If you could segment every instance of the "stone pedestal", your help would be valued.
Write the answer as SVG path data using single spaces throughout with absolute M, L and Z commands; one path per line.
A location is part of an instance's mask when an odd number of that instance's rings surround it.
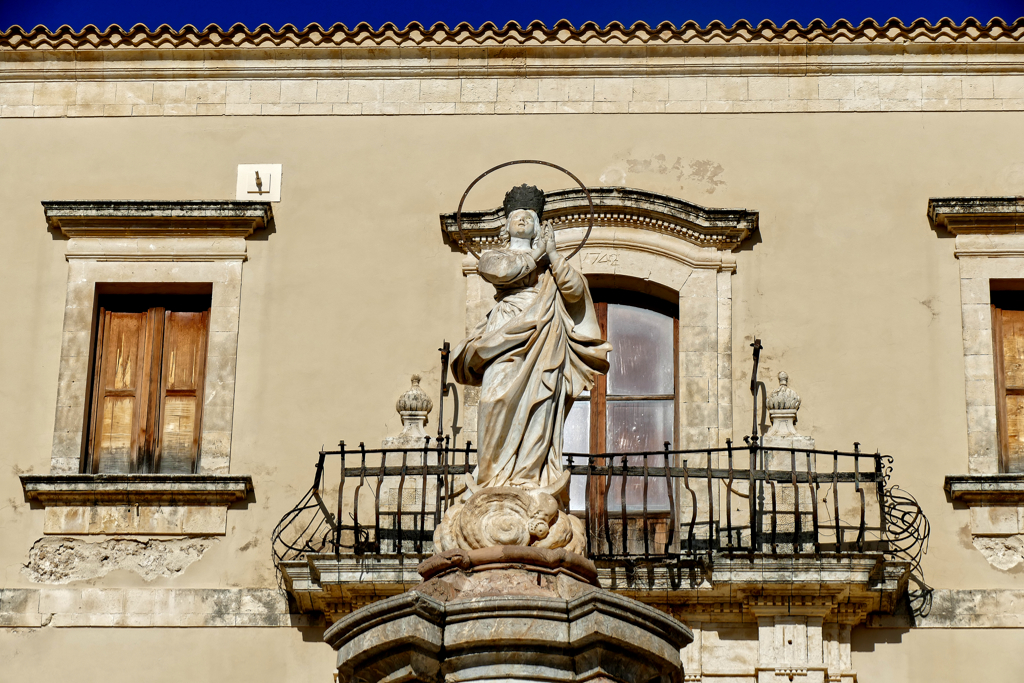
M 690 630 L 677 620 L 640 602 L 600 589 L 595 566 L 583 557 L 563 551 L 516 546 L 502 546 L 470 551 L 456 550 L 432 557 L 419 566 L 424 582 L 406 593 L 363 607 L 332 626 L 323 638 L 337 650 L 340 683 L 417 682 L 469 683 L 475 681 L 525 682 L 530 681 L 585 681 L 627 683 L 676 683 L 684 680 L 679 650 L 693 640 Z

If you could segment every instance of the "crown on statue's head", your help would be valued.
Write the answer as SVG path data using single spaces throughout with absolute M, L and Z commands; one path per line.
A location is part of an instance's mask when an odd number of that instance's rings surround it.
M 540 220 L 542 216 L 545 203 L 545 196 L 543 191 L 534 186 L 524 184 L 513 188 L 505 195 L 503 206 L 506 216 L 510 215 L 514 211 L 518 209 L 529 209 L 534 211 Z

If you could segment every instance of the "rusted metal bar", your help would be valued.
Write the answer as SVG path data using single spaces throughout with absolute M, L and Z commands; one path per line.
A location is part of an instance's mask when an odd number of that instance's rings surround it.
M 708 553 L 710 558 L 712 551 L 718 548 L 718 533 L 715 526 L 714 501 L 714 478 L 708 475 L 707 479 L 708 501 Z M 706 471 L 710 472 L 712 468 L 712 450 L 708 449 L 707 454 L 706 467 Z M 727 439 L 727 444 L 731 445 L 731 441 Z
M 734 480 L 733 473 L 733 450 L 731 440 L 727 440 L 728 468 L 728 478 L 726 486 L 726 515 L 727 543 L 728 547 L 733 548 L 732 534 L 733 530 L 732 523 L 732 509 L 731 500 Z
M 770 542 L 773 555 L 778 553 L 777 544 L 777 518 L 778 516 L 776 494 L 776 484 L 774 480 L 769 480 L 769 484 L 771 493 L 771 533 Z
M 587 470 L 584 491 L 584 513 L 585 525 L 587 533 L 586 538 L 586 548 L 588 558 L 594 554 L 593 537 L 598 531 L 593 514 L 590 491 L 593 478 L 593 458 L 587 458 Z M 572 457 L 570 454 L 570 467 L 572 467 Z
M 806 453 L 808 474 L 808 487 L 811 498 L 811 505 L 814 553 L 819 555 L 821 551 L 817 493 L 818 489 L 816 465 L 816 458 L 810 452 Z
M 621 457 L 621 467 L 622 471 L 620 491 L 621 516 L 622 528 L 622 543 L 623 555 L 629 555 L 627 540 L 628 538 L 628 524 L 626 499 L 627 479 L 626 471 L 627 461 L 627 457 L 624 453 Z
M 757 552 L 760 542 L 757 526 L 758 526 L 758 516 L 757 493 L 755 487 L 755 479 L 754 474 L 756 467 L 758 448 L 757 438 L 753 437 L 750 441 L 749 448 L 749 458 L 750 462 L 748 472 L 748 504 L 750 527 L 750 552 Z
M 838 493 L 838 451 L 833 451 L 833 479 L 832 484 L 834 516 L 834 522 L 836 541 L 836 553 L 842 552 L 842 536 L 840 524 Z
M 376 545 L 378 553 L 383 551 L 384 548 L 381 537 L 380 510 L 381 506 L 380 493 L 382 485 L 384 481 L 384 472 L 386 467 L 387 451 L 381 451 L 381 457 L 380 470 L 377 477 L 375 496 L 375 513 L 376 517 L 375 536 L 374 541 Z M 365 470 L 366 449 L 364 445 L 361 441 L 360 445 L 363 468 Z
M 443 504 L 443 509 L 442 513 L 447 510 L 450 504 L 450 499 L 451 491 L 449 478 L 450 474 L 449 465 L 449 457 L 450 453 L 446 442 L 446 447 L 444 453 L 444 458 L 441 465 L 442 469 L 441 476 L 444 489 L 444 494 L 442 502 L 439 506 L 439 511 Z M 454 453 L 450 455 L 454 457 Z
M 408 449 L 401 449 L 402 460 L 400 477 L 397 492 L 396 515 L 395 521 L 396 543 L 396 554 L 404 555 L 403 511 L 404 487 L 407 474 L 407 465 Z
M 649 558 L 650 554 L 649 534 L 650 535 L 648 516 L 648 494 L 649 470 L 648 453 L 643 453 L 642 458 L 644 472 L 643 477 L 643 510 L 642 508 L 643 523 L 644 556 Z
M 791 468 L 792 480 L 791 484 L 794 497 L 794 530 L 793 551 L 799 553 L 802 549 L 802 544 L 800 540 L 802 531 L 801 518 L 800 491 L 797 483 L 796 470 L 796 451 L 791 449 Z
M 339 445 L 341 470 L 338 495 L 337 516 L 337 524 L 335 529 L 334 538 L 335 554 L 339 555 L 341 544 L 341 529 L 344 511 L 344 494 L 346 481 L 345 470 L 345 442 L 340 440 Z M 321 470 L 323 461 L 323 455 L 321 452 Z
M 877 450 L 874 459 L 874 469 L 876 485 L 876 494 L 878 498 L 880 539 L 884 546 L 887 542 L 887 523 L 885 491 L 882 457 Z
M 670 474 L 670 457 L 669 450 L 670 442 L 666 441 L 664 447 L 663 463 L 665 471 L 665 480 L 668 497 L 669 507 L 669 517 L 668 534 L 665 548 L 667 553 L 677 551 L 675 547 L 675 533 L 678 522 L 676 515 L 676 508 L 674 496 L 674 483 Z M 696 512 L 696 506 L 694 503 L 694 515 Z M 684 478 L 686 470 L 684 463 Z
M 858 552 L 863 552 L 866 528 L 866 496 L 860 482 L 859 461 L 859 454 L 854 459 L 855 490 L 859 494 L 860 500 L 860 522 L 856 541 Z M 859 453 L 859 442 L 855 442 L 854 447 L 855 453 Z
M 605 533 L 604 537 L 609 555 L 614 553 L 614 548 L 612 540 L 610 520 L 611 514 L 609 502 L 607 499 L 608 494 L 611 490 L 612 482 L 613 455 L 606 458 L 608 464 L 604 490 L 606 500 L 598 501 L 603 507 L 601 515 Z
M 697 499 L 695 491 L 690 487 L 687 463 L 686 459 L 683 461 L 684 485 L 685 489 L 690 493 L 691 499 L 691 518 L 688 529 L 687 540 L 687 551 L 692 554 L 693 550 L 694 540 L 695 535 L 694 530 L 696 522 L 697 512 Z
M 440 442 L 443 436 L 444 422 L 444 399 L 449 395 L 450 391 L 447 379 L 449 365 L 450 347 L 450 343 L 445 340 L 441 348 L 438 349 L 441 355 L 441 377 L 438 420 L 437 431 L 437 438 Z
M 422 542 L 426 512 L 427 476 L 427 469 L 429 453 L 429 438 L 425 438 L 421 459 L 421 464 L 424 466 L 421 480 L 422 484 L 422 489 L 420 493 L 420 501 L 421 501 L 418 525 L 413 524 L 413 529 L 418 532 L 414 541 L 414 551 L 420 555 L 423 551 L 423 546 Z M 438 437 L 437 442 L 438 451 L 440 450 L 442 441 Z

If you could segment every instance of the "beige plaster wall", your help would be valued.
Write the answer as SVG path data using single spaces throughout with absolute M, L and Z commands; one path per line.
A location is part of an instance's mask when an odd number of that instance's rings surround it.
M 1024 675 L 1024 662 L 1016 655 L 1024 644 L 1024 631 L 1017 629 L 961 630 L 924 630 L 902 631 L 856 629 L 851 638 L 853 667 L 857 672 L 859 681 L 866 683 L 923 683 L 931 681 L 989 681 L 1007 683 L 1021 680 Z
M 1016 194 L 1024 181 L 1024 138 L 1005 134 L 1024 125 L 1024 113 L 923 113 L 454 117 L 305 117 L 1 120 L 6 162 L 0 184 L 0 378 L 0 535 L 0 587 L 34 587 L 20 571 L 32 543 L 42 536 L 43 513 L 27 508 L 16 474 L 48 472 L 67 274 L 63 242 L 46 231 L 39 202 L 45 199 L 130 198 L 232 198 L 236 163 L 283 163 L 283 202 L 275 205 L 276 231 L 251 239 L 243 271 L 231 471 L 254 476 L 255 504 L 228 512 L 228 534 L 177 577 L 145 582 L 134 574 L 118 571 L 88 585 L 199 588 L 277 586 L 268 544 L 272 526 L 310 485 L 317 448 L 340 439 L 373 443 L 399 428 L 393 405 L 413 372 L 424 373 L 427 393 L 436 394 L 437 348 L 443 338 L 456 342 L 464 332 L 465 295 L 460 256 L 441 243 L 437 214 L 454 208 L 469 180 L 496 163 L 515 158 L 542 158 L 570 167 L 587 184 L 624 185 L 672 194 L 701 204 L 760 210 L 762 236 L 738 253 L 737 273 L 732 277 L 736 439 L 749 423 L 748 343 L 755 334 L 765 342 L 761 378 L 786 370 L 804 402 L 798 427 L 824 448 L 849 448 L 854 440 L 896 455 L 895 480 L 919 499 L 932 523 L 932 544 L 924 565 L 927 582 L 941 588 L 1019 588 L 1019 575 L 993 569 L 970 543 L 968 514 L 944 501 L 942 477 L 968 470 L 958 270 L 952 242 L 931 230 L 924 214 L 929 196 Z M 518 169 L 481 185 L 475 207 L 494 207 L 510 183 L 530 180 L 549 190 L 569 185 L 551 172 Z M 106 635 L 64 630 L 65 647 L 86 650 Z M 891 656 L 887 645 L 854 660 L 865 671 Z M 225 628 L 217 638 L 245 640 Z M 298 639 L 293 631 L 263 638 Z M 54 637 L 24 636 L 26 644 Z

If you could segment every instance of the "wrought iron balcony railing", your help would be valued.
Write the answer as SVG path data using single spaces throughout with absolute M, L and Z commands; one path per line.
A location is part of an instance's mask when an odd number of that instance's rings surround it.
M 684 451 L 668 449 L 647 453 L 566 454 L 564 466 L 570 471 L 570 510 L 587 523 L 587 556 L 599 562 L 712 562 L 717 555 L 813 556 L 873 553 L 917 565 L 928 541 L 928 523 L 914 497 L 889 484 L 892 456 L 849 452 L 763 447 L 754 443 L 746 446 Z M 422 558 L 433 553 L 432 535 L 445 510 L 465 492 L 465 476 L 475 468 L 475 451 L 469 446 L 454 450 L 447 440 L 427 440 L 421 449 L 350 449 L 342 442 L 337 450 L 320 452 L 313 484 L 301 501 L 282 518 L 273 535 L 275 557 L 279 562 L 310 554 Z

